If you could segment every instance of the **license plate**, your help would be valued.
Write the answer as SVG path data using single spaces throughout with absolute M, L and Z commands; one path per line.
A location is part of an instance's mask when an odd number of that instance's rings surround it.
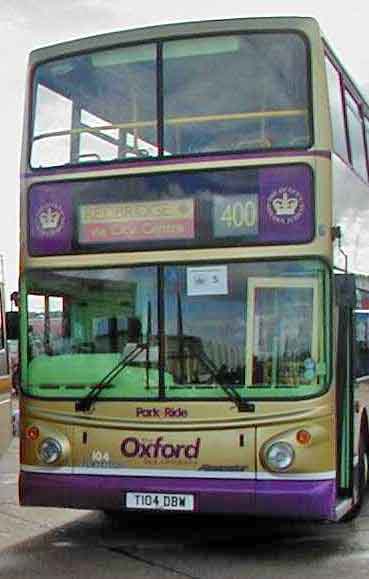
M 194 511 L 194 496 L 187 494 L 180 494 L 148 493 L 140 493 L 128 492 L 126 495 L 126 508 L 131 509 L 167 510 L 174 511 Z

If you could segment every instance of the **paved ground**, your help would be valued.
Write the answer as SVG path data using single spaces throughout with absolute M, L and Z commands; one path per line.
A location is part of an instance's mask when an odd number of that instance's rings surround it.
M 71 510 L 37 508 L 37 509 L 22 507 L 18 505 L 17 489 L 18 471 L 18 439 L 15 438 L 8 452 L 0 461 L 0 550 L 17 543 L 21 541 L 45 532 L 53 528 L 57 525 L 62 525 L 75 520 L 85 514 L 79 511 Z
M 18 507 L 16 494 L 17 468 L 17 440 L 0 463 L 0 578 L 13 579 L 103 579 L 107 578 L 210 579 L 303 579 L 369 579 L 369 503 L 367 502 L 359 518 L 348 524 L 308 524 L 234 518 L 194 516 L 136 515 L 112 520 L 100 513 L 70 510 Z

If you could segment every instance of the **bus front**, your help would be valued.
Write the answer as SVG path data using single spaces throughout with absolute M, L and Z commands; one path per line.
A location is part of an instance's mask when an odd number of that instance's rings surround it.
M 326 97 L 313 80 L 322 62 L 319 29 L 310 19 L 261 19 L 175 25 L 112 34 L 39 50 L 31 55 L 30 91 L 26 113 L 22 184 L 21 358 L 22 362 L 21 461 L 20 494 L 22 504 L 115 510 L 159 510 L 236 513 L 320 519 L 333 519 L 335 506 L 334 399 L 331 391 L 330 282 L 331 248 L 329 194 L 329 155 L 323 151 L 326 119 L 316 111 Z

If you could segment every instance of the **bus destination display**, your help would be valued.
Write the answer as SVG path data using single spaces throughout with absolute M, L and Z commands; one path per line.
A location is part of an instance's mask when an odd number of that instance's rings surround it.
M 194 248 L 238 245 L 304 243 L 311 241 L 315 232 L 313 182 L 311 169 L 305 164 L 286 166 L 254 168 L 238 168 L 124 176 L 117 178 L 90 180 L 83 183 L 77 182 L 37 184 L 31 187 L 29 195 L 29 250 L 32 255 L 47 255 L 79 252 L 140 250 Z
M 178 201 L 173 200 L 145 202 L 84 205 L 80 206 L 79 237 L 79 243 L 110 243 L 118 241 L 127 241 L 179 239 L 191 239 L 195 237 L 194 216 L 194 199 L 182 199 Z

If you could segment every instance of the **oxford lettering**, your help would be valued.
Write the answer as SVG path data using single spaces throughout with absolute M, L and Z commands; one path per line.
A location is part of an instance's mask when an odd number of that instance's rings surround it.
M 123 439 L 121 446 L 121 453 L 127 458 L 138 458 L 161 459 L 175 459 L 184 458 L 190 460 L 197 459 L 199 455 L 201 443 L 201 439 L 197 438 L 193 443 L 187 444 L 173 444 L 165 442 L 162 437 L 158 437 L 155 441 L 151 442 L 143 441 L 133 436 Z

